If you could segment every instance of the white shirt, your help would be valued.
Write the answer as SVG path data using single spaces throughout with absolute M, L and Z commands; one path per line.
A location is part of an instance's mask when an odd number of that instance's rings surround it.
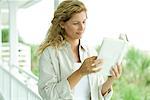
M 74 99 L 77 100 L 90 100 L 90 88 L 88 76 L 87 75 L 83 77 L 82 77 L 80 81 L 78 82 L 74 88 Z M 81 64 L 82 63 L 74 63 L 75 68 L 78 68 L 76 69 L 80 68 Z
M 76 69 L 74 66 L 74 61 L 71 49 L 71 46 L 67 41 L 66 44 L 62 47 L 56 49 L 52 47 L 47 47 L 43 52 L 40 57 L 39 66 L 40 69 L 38 86 L 39 92 L 43 99 L 44 100 L 74 100 L 74 93 L 72 89 L 71 90 L 70 85 L 67 79 Z M 102 96 L 100 91 L 104 82 L 103 76 L 99 73 L 98 72 L 96 73 L 90 74 L 88 75 L 89 79 L 90 90 L 91 94 L 91 100 L 110 100 L 110 99 L 112 95 L 112 91 L 107 94 L 106 96 Z M 96 55 L 95 49 L 94 52 L 89 48 L 81 43 L 79 47 L 79 51 L 81 62 L 82 63 L 88 57 Z

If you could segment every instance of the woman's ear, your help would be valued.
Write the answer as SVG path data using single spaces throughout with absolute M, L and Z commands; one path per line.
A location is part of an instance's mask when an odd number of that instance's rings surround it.
M 62 20 L 60 23 L 60 27 L 64 29 L 64 24 L 65 24 Z

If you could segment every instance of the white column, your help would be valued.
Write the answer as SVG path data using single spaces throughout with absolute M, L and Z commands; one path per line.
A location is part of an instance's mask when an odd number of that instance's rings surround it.
M 2 63 L 1 59 L 2 61 L 2 56 L 1 53 L 2 55 L 1 49 L 2 51 L 2 26 L 1 28 L 2 24 L 2 21 L 1 14 L 2 16 L 1 11 L 1 7 L 0 10 L 0 65 Z
M 18 66 L 18 35 L 16 27 L 16 16 L 17 8 L 15 4 L 16 3 L 10 2 L 9 9 L 9 26 L 10 32 L 9 36 L 10 34 L 9 39 L 9 41 L 10 45 L 9 43 L 10 47 L 10 65 L 14 65 Z

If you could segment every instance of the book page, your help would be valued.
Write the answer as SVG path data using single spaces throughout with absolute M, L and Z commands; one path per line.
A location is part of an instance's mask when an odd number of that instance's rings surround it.
M 101 73 L 105 76 L 111 76 L 110 71 L 112 66 L 116 65 L 117 63 L 120 64 L 122 60 L 126 49 L 126 45 L 127 45 L 125 41 L 117 39 L 108 38 L 104 38 L 102 43 L 101 46 L 99 53 L 98 58 L 103 59 L 103 62 L 102 67 L 103 67 L 101 71 Z

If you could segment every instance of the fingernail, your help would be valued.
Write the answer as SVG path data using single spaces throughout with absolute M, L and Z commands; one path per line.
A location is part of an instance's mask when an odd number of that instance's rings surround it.
M 91 66 L 95 66 L 94 62 Z

